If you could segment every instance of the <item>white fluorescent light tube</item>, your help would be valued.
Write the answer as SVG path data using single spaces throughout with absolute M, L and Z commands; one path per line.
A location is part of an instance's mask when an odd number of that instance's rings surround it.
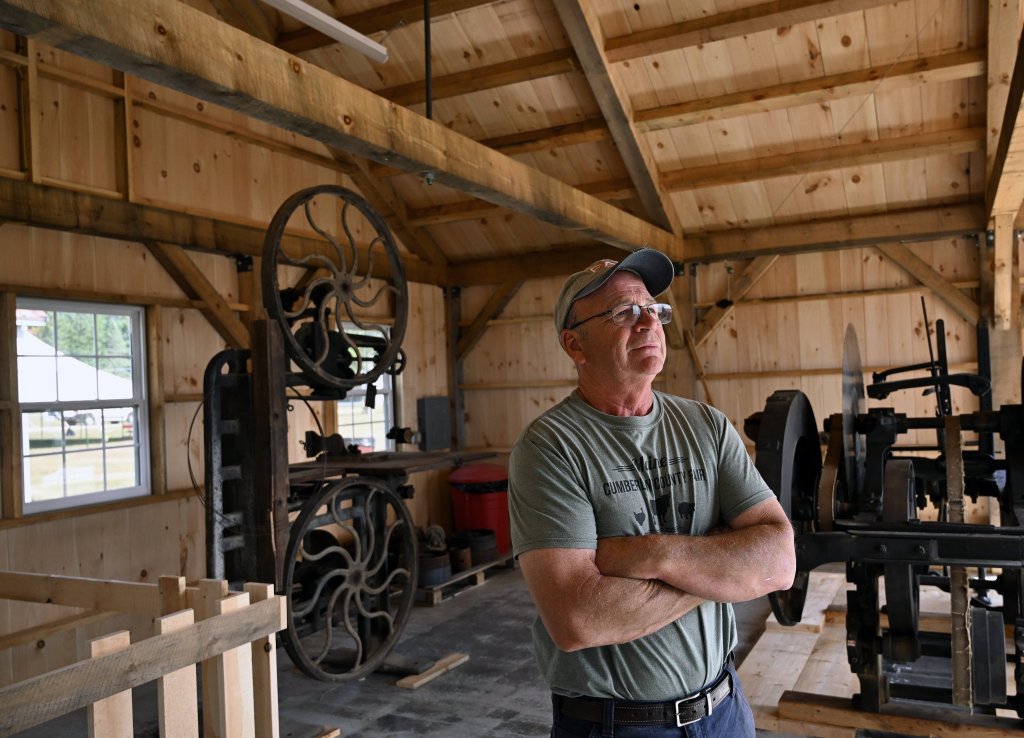
M 262 0 L 267 4 L 332 38 L 342 44 L 361 52 L 376 62 L 383 63 L 388 60 L 388 49 L 366 36 L 343 24 L 334 18 L 300 0 Z

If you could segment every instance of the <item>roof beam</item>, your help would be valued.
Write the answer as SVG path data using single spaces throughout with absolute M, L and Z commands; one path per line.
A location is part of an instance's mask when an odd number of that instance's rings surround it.
M 529 57 L 509 60 L 484 67 L 462 71 L 431 79 L 431 94 L 433 101 L 567 73 L 579 70 L 579 64 L 571 49 L 559 49 Z M 379 90 L 375 93 L 400 105 L 409 106 L 424 102 L 426 98 L 426 80 L 417 81 Z
M 601 244 L 588 243 L 584 244 L 559 244 L 559 251 L 552 251 L 550 246 L 533 254 L 525 254 L 460 264 L 450 264 L 448 274 L 450 286 L 469 286 L 506 283 L 506 282 L 568 275 L 585 268 L 597 260 L 604 258 L 621 259 L 621 253 Z
M 918 135 L 785 154 L 769 157 L 685 168 L 664 172 L 661 176 L 662 187 L 670 191 L 685 191 L 716 186 L 729 185 L 794 175 L 940 155 L 954 155 L 984 150 L 985 128 L 977 127 L 956 129 Z
M 986 178 L 990 182 L 994 171 L 1001 135 L 1005 130 L 1004 116 L 1007 110 L 1012 81 L 1016 75 L 1016 68 L 1020 63 L 1018 44 L 1021 31 L 1022 0 L 989 0 L 988 5 L 987 52 L 987 106 L 988 136 L 986 152 Z M 1017 108 L 1013 108 L 1013 117 L 1016 121 Z
M 621 62 L 636 58 L 708 43 L 858 11 L 887 4 L 891 4 L 892 0 L 774 0 L 761 4 L 612 38 L 606 39 L 605 52 L 610 62 Z
M 500 217 L 507 209 L 482 200 L 465 200 L 447 204 L 416 209 L 408 210 L 408 222 L 410 226 L 417 227 L 493 217 Z M 615 179 L 580 185 L 575 185 L 577 189 L 605 201 L 625 200 L 635 197 L 632 181 L 627 176 Z
M 365 158 L 390 163 L 409 171 L 432 171 L 439 183 L 628 251 L 645 243 L 671 255 L 680 255 L 683 240 L 537 170 L 502 155 L 417 114 L 267 44 L 182 3 L 169 3 L 158 0 L 97 0 L 75 5 L 58 0 L 0 0 L 0 25 L 17 34 L 32 37 L 159 84 L 165 85 Z
M 639 199 L 652 223 L 678 234 L 682 234 L 682 228 L 671 200 L 658 184 L 656 161 L 645 139 L 641 138 L 632 121 L 633 108 L 627 92 L 610 69 L 602 48 L 604 36 L 595 12 L 587 8 L 581 0 L 555 0 L 555 7 L 564 26 L 628 173 L 636 189 Z
M 459 360 L 464 359 L 469 352 L 473 349 L 482 337 L 488 326 L 489 321 L 498 317 L 517 293 L 523 283 L 523 279 L 512 279 L 504 282 L 493 292 L 488 300 L 471 324 L 461 331 L 458 341 L 456 355 Z
M 865 95 L 923 84 L 932 84 L 984 75 L 986 67 L 986 54 L 984 50 L 967 50 L 932 57 L 912 59 L 881 67 L 875 67 L 794 82 L 790 82 L 703 99 L 639 110 L 634 113 L 634 121 L 640 131 L 648 132 L 813 104 L 827 104 L 839 99 Z
M 401 24 L 409 25 L 423 21 L 424 0 L 402 0 L 390 4 L 338 18 L 342 24 L 366 35 L 381 31 L 389 31 Z M 288 52 L 296 54 L 337 43 L 335 40 L 309 27 L 280 34 L 277 40 L 278 47 Z M 431 19 L 434 20 L 459 11 L 491 4 L 494 0 L 431 0 L 430 9 Z M 251 4 L 253 0 L 244 0 Z
M 686 248 L 687 260 L 706 263 L 747 258 L 763 254 L 783 254 L 833 250 L 912 240 L 933 240 L 970 234 L 974 235 L 985 230 L 986 218 L 980 203 L 932 208 L 924 208 L 873 215 L 864 215 L 759 228 L 727 230 L 701 234 L 687 233 Z
M 42 228 L 141 243 L 156 242 L 176 245 L 192 250 L 229 255 L 262 256 L 265 232 L 263 228 L 87 194 L 0 177 L 0 220 Z M 443 285 L 447 280 L 447 272 L 443 265 L 426 264 L 418 259 L 404 259 L 407 279 L 415 282 Z M 318 253 L 322 248 L 322 240 L 286 234 L 282 243 L 290 253 Z M 373 276 L 386 279 L 391 275 L 385 260 L 374 260 Z M 360 263 L 368 263 L 365 248 L 360 247 Z
M 251 34 L 268 43 L 274 43 L 278 35 L 277 28 L 264 4 L 250 0 L 210 0 L 210 4 L 224 21 Z
M 1019 43 L 1011 80 L 1004 99 L 1003 108 L 998 118 L 990 120 L 990 132 L 999 124 L 998 144 L 991 160 L 991 170 L 986 189 L 986 208 L 990 217 L 1016 214 L 1024 200 L 1024 117 L 1021 113 L 1024 102 L 1024 36 Z M 996 85 L 996 90 L 991 90 L 993 98 L 1000 95 L 1000 85 Z M 990 108 L 990 115 L 998 112 Z

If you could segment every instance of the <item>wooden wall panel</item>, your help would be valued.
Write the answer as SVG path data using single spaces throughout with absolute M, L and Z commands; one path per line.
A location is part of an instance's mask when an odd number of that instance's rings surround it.
M 21 171 L 21 161 L 19 127 L 20 104 L 18 98 L 17 70 L 11 66 L 0 64 L 0 170 Z M 0 32 L 0 49 L 7 51 L 14 51 L 14 38 L 9 32 Z

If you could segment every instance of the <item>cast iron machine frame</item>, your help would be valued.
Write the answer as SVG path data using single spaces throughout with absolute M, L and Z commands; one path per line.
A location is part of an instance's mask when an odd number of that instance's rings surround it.
M 952 704 L 973 712 L 994 713 L 996 706 L 1013 709 L 1024 717 L 1024 489 L 1024 405 L 1005 405 L 993 411 L 986 401 L 991 381 L 983 375 L 949 374 L 942 320 L 936 322 L 938 352 L 930 362 L 876 373 L 866 395 L 883 400 L 892 392 L 920 387 L 937 396 L 937 418 L 909 417 L 890 408 L 867 408 L 858 348 L 853 326 L 847 327 L 843 363 L 843 408 L 824 422 L 825 454 L 808 398 L 798 390 L 778 390 L 769 397 L 764 410 L 746 418 L 744 431 L 756 443 L 755 464 L 784 507 L 794 527 L 798 571 L 792 588 L 769 596 L 775 617 L 784 625 L 795 625 L 801 618 L 812 569 L 833 562 L 845 562 L 847 579 L 856 586 L 847 593 L 847 659 L 861 686 L 853 701 L 862 710 L 877 712 L 893 699 Z M 928 585 L 950 592 L 953 612 L 951 634 L 924 633 L 920 626 L 920 587 Z M 963 497 L 989 496 L 999 508 L 1000 525 L 963 522 Z M 953 415 L 949 387 L 963 386 L 982 398 L 980 411 Z M 936 431 L 935 445 L 897 446 L 898 437 L 918 428 Z M 1016 694 L 1007 696 L 1006 659 L 1013 658 Z M 936 521 L 918 520 L 917 510 L 930 503 L 940 512 Z M 964 450 L 960 432 L 977 432 L 978 450 Z M 985 324 L 978 328 L 982 370 L 987 360 Z M 991 451 L 994 434 L 1004 442 L 1005 457 L 996 459 Z M 1004 629 L 1014 633 L 1014 656 L 1006 656 Z M 898 374 L 926 370 L 927 376 L 893 380 Z M 886 597 L 885 619 L 879 605 L 881 577 Z M 1001 594 L 1002 604 L 991 604 L 990 592 Z
M 288 392 L 303 401 L 342 400 L 353 387 L 366 384 L 368 399 L 383 372 L 397 374 L 405 364 L 401 344 L 408 320 L 408 292 L 404 268 L 397 247 L 383 219 L 357 194 L 340 186 L 326 185 L 299 190 L 281 205 L 268 227 L 262 257 L 262 292 L 269 320 L 252 321 L 252 349 L 222 351 L 211 360 L 204 375 L 204 429 L 208 576 L 220 579 L 271 582 L 288 598 L 288 626 L 280 636 L 292 660 L 306 674 L 325 681 L 353 680 L 383 666 L 404 629 L 413 601 L 417 579 L 417 536 L 405 501 L 414 494 L 407 478 L 411 470 L 437 467 L 452 460 L 413 453 L 381 455 L 361 454 L 337 437 L 310 443 L 306 453 L 320 455 L 310 464 L 289 466 L 287 446 Z M 393 319 L 389 332 L 374 327 L 366 316 L 386 307 Z

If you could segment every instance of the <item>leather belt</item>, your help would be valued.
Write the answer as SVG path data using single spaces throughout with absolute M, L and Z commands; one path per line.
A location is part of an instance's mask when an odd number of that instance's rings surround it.
M 614 725 L 674 725 L 681 727 L 711 715 L 713 711 L 732 692 L 732 676 L 723 668 L 722 674 L 709 686 L 694 695 L 682 699 L 663 702 L 633 702 L 616 700 L 614 706 Z M 569 717 L 596 723 L 603 723 L 603 700 L 591 698 L 580 698 L 560 697 L 560 712 Z

